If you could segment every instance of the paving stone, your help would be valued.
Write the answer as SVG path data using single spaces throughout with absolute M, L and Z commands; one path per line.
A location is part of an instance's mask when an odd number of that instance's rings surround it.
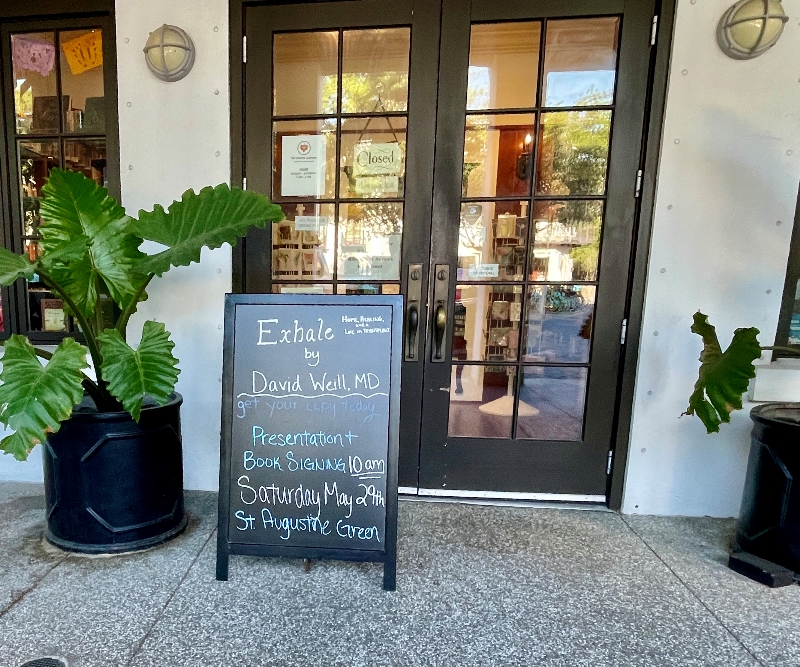
M 772 589 L 734 572 L 727 567 L 728 551 L 735 534 L 735 521 L 697 518 L 628 516 L 626 520 L 705 604 L 742 642 L 764 664 L 776 667 L 797 667 L 800 663 L 800 586 Z

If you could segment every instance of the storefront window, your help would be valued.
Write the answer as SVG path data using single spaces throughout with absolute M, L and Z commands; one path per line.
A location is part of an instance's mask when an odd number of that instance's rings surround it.
M 104 187 L 108 185 L 106 138 L 106 112 L 102 29 L 97 26 L 78 29 L 15 33 L 11 35 L 17 181 L 19 189 L 18 228 L 22 249 L 34 261 L 39 254 L 40 223 L 39 211 L 43 188 L 52 169 L 58 167 L 80 172 Z M 27 330 L 46 332 L 67 332 L 75 330 L 62 301 L 35 277 L 27 285 Z

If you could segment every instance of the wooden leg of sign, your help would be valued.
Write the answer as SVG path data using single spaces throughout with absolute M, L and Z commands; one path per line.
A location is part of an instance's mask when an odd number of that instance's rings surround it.
M 306 558 L 308 559 L 304 559 L 304 568 L 307 573 L 311 571 L 312 562 L 311 559 Z
M 383 589 L 387 591 L 396 591 L 396 557 L 390 557 L 388 553 L 384 564 L 384 568 Z
M 227 548 L 227 544 L 223 546 L 218 544 L 217 552 L 216 571 L 216 579 L 219 581 L 227 581 L 229 572 L 229 553 Z

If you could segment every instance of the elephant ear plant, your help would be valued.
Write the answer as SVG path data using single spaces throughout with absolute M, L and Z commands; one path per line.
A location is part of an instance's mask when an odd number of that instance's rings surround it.
M 227 242 L 232 245 L 252 226 L 261 227 L 283 218 L 280 208 L 261 195 L 221 185 L 203 188 L 198 194 L 190 190 L 166 209 L 157 204 L 152 212 L 140 211 L 138 219 L 127 216 L 123 208 L 92 180 L 78 173 L 54 168 L 44 189 L 41 205 L 41 255 L 35 263 L 0 247 L 0 284 L 6 287 L 22 277 L 31 280 L 35 275 L 64 302 L 66 312 L 74 317 L 85 339 L 85 346 L 67 337 L 51 352 L 36 348 L 22 335 L 12 335 L 4 344 L 0 392 L 0 422 L 14 432 L 0 441 L 0 449 L 24 461 L 33 447 L 59 428 L 87 392 L 100 412 L 127 411 L 138 422 L 146 395 L 164 406 L 173 390 L 179 373 L 170 334 L 162 323 L 146 321 L 136 351 L 125 340 L 126 326 L 138 303 L 146 299 L 146 288 L 154 276 L 161 276 L 173 266 L 184 266 L 199 261 L 202 247 L 216 248 Z M 110 298 L 116 305 L 116 322 L 107 321 L 100 304 Z M 166 247 L 151 256 L 138 249 L 145 239 Z M 87 375 L 87 353 L 91 356 L 96 378 Z
M 793 348 L 768 346 L 764 347 L 760 346 L 757 337 L 760 332 L 757 328 L 740 328 L 735 330 L 732 340 L 727 349 L 723 352 L 716 333 L 715 327 L 710 324 L 707 316 L 698 311 L 694 316 L 691 331 L 701 336 L 704 346 L 699 359 L 701 363 L 698 379 L 689 400 L 689 406 L 684 414 L 698 416 L 706 427 L 708 433 L 719 432 L 720 424 L 730 422 L 730 413 L 743 407 L 742 396 L 748 390 L 749 381 L 756 376 L 754 362 L 765 350 L 778 350 L 794 354 L 799 352 Z

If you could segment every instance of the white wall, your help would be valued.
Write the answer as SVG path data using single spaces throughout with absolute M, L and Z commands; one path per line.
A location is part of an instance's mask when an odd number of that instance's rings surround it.
M 762 346 L 774 343 L 800 175 L 800 2 L 785 0 L 784 7 L 791 18 L 779 43 L 763 56 L 745 63 L 726 58 L 714 41 L 716 22 L 733 0 L 679 0 L 657 190 L 654 225 L 623 512 L 647 514 L 737 516 L 748 454 L 750 422 L 747 410 L 737 413 L 720 434 L 708 435 L 697 417 L 681 417 L 696 379 L 701 341 L 689 329 L 693 313 L 699 309 L 710 317 L 726 347 L 735 327 L 757 326 Z
M 117 0 L 116 9 L 122 203 L 133 216 L 141 209 L 151 210 L 154 203 L 168 204 L 188 189 L 229 181 L 229 154 L 228 28 L 226 0 Z M 185 487 L 191 489 L 217 489 L 218 475 L 224 294 L 231 289 L 231 252 L 228 245 L 213 251 L 203 251 L 201 263 L 175 269 L 149 285 L 149 300 L 143 304 L 129 326 L 129 343 L 136 344 L 145 318 L 164 322 L 176 343 L 175 354 L 180 360 L 181 373 L 177 388 L 184 398 L 182 417 Z M 149 33 L 166 22 L 186 29 L 197 47 L 195 67 L 185 79 L 172 83 L 159 82 L 147 69 L 142 51 Z

